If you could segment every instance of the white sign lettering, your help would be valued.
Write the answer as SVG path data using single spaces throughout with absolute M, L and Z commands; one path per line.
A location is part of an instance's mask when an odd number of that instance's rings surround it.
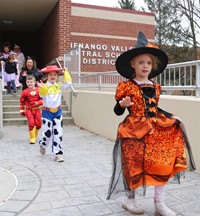
M 74 49 L 80 47 L 82 64 L 86 65 L 87 64 L 96 65 L 94 64 L 107 65 L 115 65 L 115 61 L 116 59 L 121 53 L 133 48 L 134 47 L 121 46 L 111 45 L 101 44 L 77 43 L 75 42 L 70 44 L 71 49 Z M 71 56 L 78 56 L 78 51 L 76 50 L 71 50 L 70 55 Z

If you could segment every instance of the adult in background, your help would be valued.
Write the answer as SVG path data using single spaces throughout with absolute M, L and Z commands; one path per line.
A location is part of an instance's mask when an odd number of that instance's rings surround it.
M 12 52 L 11 48 L 11 44 L 8 42 L 4 42 L 2 46 L 2 52 L 0 52 L 0 57 L 1 61 L 7 62 L 5 61 L 9 58 L 8 57 Z
M 23 66 L 23 64 L 25 60 L 24 54 L 21 52 L 21 49 L 19 45 L 15 44 L 14 48 L 13 49 L 14 53 L 16 54 L 16 58 L 18 61 L 18 69 L 20 72 Z
M 19 83 L 19 75 L 24 63 L 25 59 L 24 55 L 21 51 L 21 49 L 19 45 L 15 44 L 15 45 L 13 49 L 15 56 L 15 60 L 17 63 L 17 74 L 15 82 L 16 83 L 16 87 L 21 87 L 21 85 L 23 84 Z
M 27 75 L 32 75 L 36 78 L 36 82 L 37 81 L 43 80 L 44 76 L 43 73 L 40 72 L 36 65 L 36 62 L 32 57 L 28 56 L 25 60 L 25 61 L 19 76 L 19 81 L 22 85 L 22 90 L 26 89 L 27 88 L 26 79 Z

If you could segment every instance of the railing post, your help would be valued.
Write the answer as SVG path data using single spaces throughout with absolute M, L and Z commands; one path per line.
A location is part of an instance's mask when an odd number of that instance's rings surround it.
M 196 67 L 196 84 L 195 93 L 196 97 L 200 97 L 200 62 L 197 62 Z
M 78 50 L 78 87 L 81 87 L 81 73 L 80 75 L 81 69 L 81 47 L 79 43 Z
M 0 84 L 0 139 L 3 133 L 3 103 L 2 105 L 3 98 L 3 94 L 2 93 L 4 85 L 1 81 Z
M 101 90 L 102 80 L 102 75 L 98 75 L 99 77 L 99 92 Z
M 5 92 L 6 90 L 4 87 L 4 70 L 5 72 L 4 68 L 4 64 L 2 62 L 1 65 L 1 69 L 2 83 L 2 90 L 0 90 Z

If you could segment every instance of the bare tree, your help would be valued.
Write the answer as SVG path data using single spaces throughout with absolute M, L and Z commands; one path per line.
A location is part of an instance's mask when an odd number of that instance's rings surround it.
M 122 9 L 126 9 L 135 10 L 136 8 L 135 9 L 135 4 L 134 0 L 119 0 L 118 2 L 120 6 Z
M 198 0 L 164 0 L 166 1 L 158 0 L 144 0 L 147 5 L 149 10 L 155 13 L 156 31 L 156 43 L 167 52 L 173 62 L 176 61 L 185 61 L 196 60 L 198 51 L 197 46 L 197 40 L 196 36 L 198 33 L 197 29 L 199 29 L 199 25 L 198 21 L 200 17 L 200 12 L 199 8 L 200 2 L 199 0 L 198 7 L 194 4 Z M 182 52 L 184 49 L 184 53 Z
M 200 31 L 199 18 L 200 20 L 200 1 L 194 0 L 174 0 L 175 5 L 176 3 L 177 10 L 179 10 L 182 15 L 181 19 L 183 20 L 182 30 L 183 34 L 187 40 L 188 45 L 193 48 L 193 60 L 196 60 L 198 57 L 198 49 L 197 49 L 199 44 L 197 39 L 197 35 L 199 35 Z M 185 30 L 185 26 L 188 26 L 187 30 L 186 28 Z
M 178 17 L 179 15 L 173 2 L 173 0 L 164 0 L 166 1 L 158 0 L 144 0 L 144 1 L 147 5 L 148 9 L 152 12 L 155 13 L 155 27 L 156 39 L 156 43 L 161 47 L 165 45 L 177 45 L 180 41 L 180 37 L 181 37 L 180 33 L 181 29 L 181 21 Z

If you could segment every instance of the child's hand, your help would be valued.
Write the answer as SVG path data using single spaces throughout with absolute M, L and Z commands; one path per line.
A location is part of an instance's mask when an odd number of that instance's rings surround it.
M 47 77 L 45 75 L 43 78 L 42 76 L 40 80 L 44 83 L 48 82 L 47 81 Z
M 64 75 L 64 72 L 67 71 L 68 71 L 68 70 L 65 66 L 61 72 L 59 72 L 59 75 Z
M 22 116 L 26 116 L 26 114 L 25 110 L 20 110 L 21 117 Z
M 44 86 L 44 84 L 41 79 L 39 82 L 37 80 L 37 86 L 41 88 L 45 87 Z
M 126 96 L 126 97 L 119 101 L 120 106 L 123 108 L 129 107 L 130 106 L 134 104 L 135 103 L 131 102 L 131 98 L 128 96 Z
M 27 71 L 23 71 L 22 74 L 22 76 L 27 76 L 27 74 L 28 76 Z

